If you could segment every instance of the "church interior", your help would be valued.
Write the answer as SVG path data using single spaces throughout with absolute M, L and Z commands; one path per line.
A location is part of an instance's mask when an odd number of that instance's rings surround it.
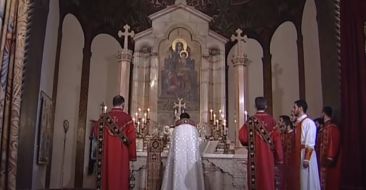
M 341 131 L 342 168 L 341 189 L 366 189 L 366 163 L 366 144 L 363 140 L 366 132 L 366 2 L 361 0 L 148 0 L 32 0 L 14 1 L 6 0 L 0 3 L 1 33 L 1 55 L 0 112 L 2 123 L 0 128 L 1 156 L 0 189 L 96 189 L 96 177 L 90 169 L 92 146 L 90 138 L 93 125 L 103 111 L 111 109 L 113 96 L 120 95 L 127 101 L 124 110 L 132 116 L 137 132 L 137 160 L 132 165 L 131 189 L 159 189 L 162 175 L 161 171 L 168 153 L 171 134 L 175 123 L 183 111 L 190 114 L 204 142 L 202 146 L 202 159 L 204 171 L 205 189 L 246 189 L 246 149 L 238 142 L 238 132 L 249 116 L 255 114 L 254 98 L 264 96 L 268 102 L 267 112 L 278 119 L 280 115 L 289 115 L 295 100 L 306 99 L 309 108 L 307 113 L 312 120 L 321 116 L 323 106 L 330 106 L 334 109 L 335 119 Z

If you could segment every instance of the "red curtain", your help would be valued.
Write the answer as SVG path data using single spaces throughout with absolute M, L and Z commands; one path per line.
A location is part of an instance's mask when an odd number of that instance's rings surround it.
M 366 189 L 366 73 L 365 50 L 365 38 L 364 27 L 366 11 L 365 0 L 341 0 L 340 11 L 341 9 L 341 110 L 342 114 L 341 117 L 342 137 L 343 141 L 342 146 L 342 168 L 341 189 L 357 190 Z

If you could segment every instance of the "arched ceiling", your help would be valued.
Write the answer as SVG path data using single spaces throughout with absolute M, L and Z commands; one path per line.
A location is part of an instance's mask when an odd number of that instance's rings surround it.
M 254 36 L 259 37 L 264 33 L 269 36 L 275 29 L 279 25 L 284 21 L 288 20 L 293 21 L 297 27 L 301 26 L 301 18 L 305 0 L 187 0 L 187 4 L 194 7 L 199 10 L 212 17 L 212 21 L 209 28 L 229 38 L 234 33 L 237 28 L 241 28 L 245 30 L 249 36 Z M 90 35 L 94 36 L 100 33 L 107 33 L 116 36 L 119 29 L 125 24 L 129 24 L 135 32 L 140 32 L 151 27 L 151 23 L 147 16 L 162 9 L 170 5 L 174 4 L 174 0 L 69 0 L 65 1 L 60 1 L 61 14 L 64 15 L 68 13 L 74 14 L 80 21 L 86 33 L 90 31 Z

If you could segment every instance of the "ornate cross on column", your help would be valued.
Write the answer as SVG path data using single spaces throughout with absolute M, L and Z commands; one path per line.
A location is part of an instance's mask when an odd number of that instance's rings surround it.
M 183 103 L 183 98 L 178 98 L 178 103 L 174 103 L 173 109 L 174 108 L 175 110 L 174 111 L 176 120 L 179 120 L 180 116 L 180 114 L 184 112 L 184 110 L 186 107 L 186 103 Z
M 123 26 L 124 30 L 124 32 L 123 32 L 120 30 L 119 29 L 118 35 L 121 39 L 123 35 L 124 41 L 124 45 L 123 49 L 126 49 L 124 50 L 128 49 L 128 37 L 129 37 L 133 38 L 135 34 L 134 31 L 129 32 L 130 28 L 130 26 L 126 24 L 126 25 Z
M 236 73 L 236 83 L 235 83 L 237 90 L 235 96 L 236 113 L 238 117 L 238 121 L 235 125 L 236 134 L 238 134 L 241 126 L 247 120 L 244 116 L 247 108 L 248 96 L 248 73 L 247 67 L 248 61 L 245 52 L 245 46 L 248 39 L 246 35 L 242 35 L 243 31 L 238 28 L 235 35 L 230 36 L 232 41 L 237 41 L 236 51 L 232 61 L 233 63 L 234 69 Z M 236 147 L 240 147 L 241 145 L 237 135 L 236 136 Z
M 236 35 L 233 34 L 231 37 L 231 41 L 237 41 L 238 45 L 236 49 L 236 53 L 237 55 L 235 56 L 244 57 L 244 43 L 248 41 L 247 35 L 242 35 L 243 31 L 242 30 L 238 28 L 236 31 Z M 242 52 L 243 52 L 243 53 L 239 53 Z

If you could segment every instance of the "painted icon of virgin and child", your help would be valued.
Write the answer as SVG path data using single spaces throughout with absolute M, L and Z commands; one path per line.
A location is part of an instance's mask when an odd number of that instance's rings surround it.
M 195 61 L 191 57 L 190 53 L 190 49 L 187 45 L 186 41 L 182 39 L 177 39 L 173 41 L 173 42 L 169 50 L 169 54 L 164 60 L 164 66 L 162 72 L 162 94 L 166 96 L 175 96 L 184 97 L 188 98 L 188 97 L 193 95 L 195 88 L 197 83 L 195 67 Z

